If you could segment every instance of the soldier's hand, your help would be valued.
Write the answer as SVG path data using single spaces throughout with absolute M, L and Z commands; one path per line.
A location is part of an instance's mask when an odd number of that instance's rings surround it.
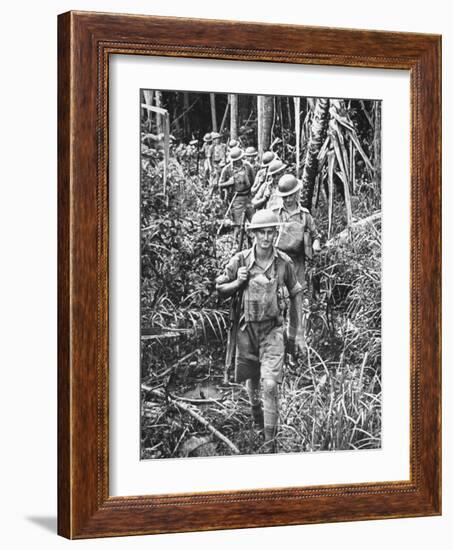
M 239 282 L 241 284 L 247 281 L 248 275 L 248 271 L 246 267 L 239 267 L 238 270 L 237 275 L 237 279 Z

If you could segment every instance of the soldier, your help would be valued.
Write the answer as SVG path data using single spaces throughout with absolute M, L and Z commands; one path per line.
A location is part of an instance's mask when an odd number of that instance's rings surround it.
M 228 152 L 235 148 L 240 146 L 238 140 L 234 139 L 230 139 L 229 143 L 228 144 Z
M 285 306 L 284 286 L 290 298 L 289 323 L 287 333 L 288 348 L 292 349 L 302 344 L 301 293 L 302 289 L 296 277 L 292 260 L 273 245 L 277 236 L 278 217 L 270 210 L 259 210 L 253 217 L 248 229 L 253 235 L 254 245 L 250 248 L 239 252 L 233 256 L 222 274 L 216 279 L 216 288 L 223 296 L 230 296 L 237 292 L 243 292 L 242 303 L 236 336 L 235 378 L 237 382 L 245 381 L 254 420 L 256 426 L 264 429 L 265 451 L 276 452 L 276 437 L 278 418 L 278 388 L 282 380 L 285 350 L 283 320 Z M 263 404 L 261 400 L 260 382 L 263 390 Z
M 192 139 L 189 143 L 187 147 L 187 153 L 186 153 L 189 165 L 189 170 L 190 174 L 198 173 L 198 164 L 199 156 L 198 139 Z
M 232 197 L 231 211 L 233 222 L 235 225 L 235 237 L 237 236 L 243 212 L 245 211 L 247 220 L 250 220 L 253 212 L 251 201 L 251 189 L 253 182 L 253 170 L 249 164 L 243 162 L 244 152 L 239 148 L 235 148 L 231 150 L 229 157 L 230 161 L 221 172 L 219 180 L 219 188 L 227 188 L 231 189 L 229 196 Z
M 273 210 L 283 224 L 280 229 L 279 237 L 276 244 L 277 247 L 287 253 L 294 262 L 297 279 L 304 290 L 306 286 L 305 275 L 305 268 L 306 258 L 312 259 L 313 253 L 320 251 L 320 243 L 319 234 L 312 216 L 308 210 L 299 204 L 299 195 L 301 188 L 301 181 L 291 174 L 285 174 L 279 180 L 276 194 L 282 199 L 282 205 Z
M 299 196 L 301 188 L 301 181 L 291 174 L 285 174 L 279 179 L 277 194 L 282 200 L 282 205 L 274 210 L 281 224 L 276 244 L 279 249 L 287 253 L 293 262 L 297 279 L 303 290 L 303 302 L 304 314 L 302 319 L 303 346 L 301 351 L 305 353 L 306 314 L 310 305 L 306 288 L 305 270 L 307 258 L 312 259 L 314 252 L 320 251 L 320 243 L 319 234 L 312 216 L 308 210 L 299 204 Z
M 263 155 L 261 163 L 260 168 L 256 173 L 254 183 L 251 190 L 252 196 L 253 198 L 259 190 L 261 186 L 266 180 L 270 163 L 275 159 L 275 153 L 271 151 L 266 151 Z
M 204 181 L 209 182 L 212 171 L 212 168 L 210 163 L 209 152 L 210 147 L 212 143 L 212 138 L 211 133 L 206 133 L 203 138 L 203 145 L 201 149 L 201 152 L 204 158 L 204 164 L 203 162 L 204 172 Z
M 216 187 L 221 172 L 220 165 L 226 161 L 226 145 L 220 142 L 221 135 L 214 131 L 211 135 L 213 142 L 208 151 L 208 153 L 211 169 L 211 185 Z
M 271 162 L 268 169 L 267 177 L 264 183 L 256 193 L 252 201 L 252 204 L 255 209 L 266 208 L 274 208 L 281 205 L 281 200 L 276 193 L 278 179 L 282 172 L 287 166 L 279 159 L 277 158 Z
M 254 178 L 255 179 L 257 171 L 259 170 L 260 166 L 260 165 L 258 161 L 258 153 L 255 148 L 256 147 L 250 146 L 245 149 L 245 156 L 246 160 L 251 166 L 253 170 Z

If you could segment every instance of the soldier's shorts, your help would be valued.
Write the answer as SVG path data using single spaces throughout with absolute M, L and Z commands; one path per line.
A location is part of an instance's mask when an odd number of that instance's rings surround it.
M 250 194 L 245 196 L 237 196 L 234 201 L 232 205 L 231 212 L 232 220 L 235 225 L 239 225 L 241 224 L 243 212 L 245 211 L 247 220 L 250 221 L 254 211 L 251 203 Z
M 274 320 L 247 323 L 244 328 L 238 328 L 236 344 L 236 354 L 235 377 L 237 382 L 243 381 L 249 378 L 263 378 L 272 379 L 279 383 L 282 381 L 284 357 L 284 350 L 283 327 Z

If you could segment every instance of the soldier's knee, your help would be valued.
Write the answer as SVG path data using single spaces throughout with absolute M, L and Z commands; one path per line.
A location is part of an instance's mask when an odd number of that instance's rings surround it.
M 275 380 L 266 378 L 267 379 L 263 379 L 262 385 L 264 394 L 275 396 L 277 392 L 277 383 Z

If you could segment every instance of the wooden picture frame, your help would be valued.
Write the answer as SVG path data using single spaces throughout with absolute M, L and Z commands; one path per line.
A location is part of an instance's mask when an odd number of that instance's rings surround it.
M 81 12 L 60 14 L 58 24 L 59 65 L 58 140 L 59 157 L 58 174 L 59 335 L 58 354 L 58 533 L 69 538 L 82 538 L 142 534 L 436 515 L 441 513 L 441 67 L 441 37 L 433 35 L 324 28 Z M 109 497 L 109 381 L 108 172 L 108 112 L 109 56 L 113 54 L 259 61 L 408 70 L 410 74 L 411 117 L 411 146 L 410 405 L 410 480 L 406 481 L 183 494 L 123 497 Z

